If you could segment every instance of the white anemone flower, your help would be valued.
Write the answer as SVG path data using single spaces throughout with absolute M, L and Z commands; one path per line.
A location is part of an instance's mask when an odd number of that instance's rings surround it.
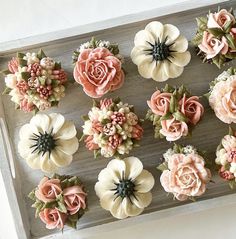
M 24 158 L 29 166 L 34 169 L 40 169 L 45 172 L 54 172 L 60 167 L 64 167 L 68 165 L 72 162 L 73 157 L 72 156 L 78 149 L 79 144 L 76 135 L 76 129 L 73 123 L 69 121 L 66 121 L 63 115 L 56 113 L 48 114 L 38 114 L 33 117 L 30 122 L 22 126 L 19 133 L 20 140 L 18 144 L 18 151 L 21 157 Z
M 138 66 L 138 70 L 141 76 L 145 78 L 151 78 L 156 81 L 160 82 L 165 81 L 169 78 L 175 78 L 181 75 L 185 66 L 190 62 L 191 56 L 187 50 L 188 46 L 188 42 L 186 38 L 180 34 L 179 29 L 173 25 L 169 24 L 164 25 L 160 22 L 156 21 L 153 21 L 146 26 L 144 30 L 139 31 L 135 36 L 134 41 L 135 46 L 131 52 L 131 56 L 133 63 Z
M 98 181 L 95 186 L 95 190 L 97 195 L 100 199 L 100 203 L 102 208 L 111 212 L 114 217 L 119 219 L 123 219 L 129 216 L 134 216 L 138 215 L 143 212 L 144 208 L 150 204 L 152 200 L 152 194 L 150 191 L 154 185 L 154 179 L 151 173 L 143 169 L 143 164 L 138 158 L 134 157 L 129 157 L 122 160 L 120 159 L 114 159 L 109 162 L 106 168 L 101 171 L 98 176 Z

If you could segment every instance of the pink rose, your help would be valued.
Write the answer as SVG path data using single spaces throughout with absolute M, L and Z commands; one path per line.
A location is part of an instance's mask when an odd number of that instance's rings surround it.
M 14 73 L 18 71 L 18 68 L 19 64 L 17 58 L 13 57 L 8 63 L 8 68 L 10 72 L 14 74 Z
M 231 180 L 235 178 L 233 173 L 232 173 L 228 170 L 226 170 L 224 166 L 222 166 L 219 171 L 219 173 L 220 177 L 226 180 Z
M 94 144 L 93 137 L 94 139 L 93 135 L 89 135 L 85 140 L 84 142 L 86 143 L 86 146 L 89 150 L 93 151 L 91 150 L 95 150 L 99 148 L 99 147 L 95 142 Z
M 187 98 L 185 94 L 184 94 L 183 98 L 180 100 L 179 104 L 181 108 L 181 112 L 187 117 L 192 124 L 196 125 L 199 121 L 204 112 L 204 108 L 200 102 L 199 101 L 199 97 L 195 96 L 191 96 L 190 98 Z
M 170 101 L 172 93 L 162 93 L 158 90 L 155 92 L 154 92 L 152 96 L 150 101 L 147 101 L 147 103 L 150 108 L 154 114 L 161 116 L 165 115 L 169 110 Z
M 62 191 L 59 179 L 49 179 L 48 177 L 44 177 L 40 182 L 36 191 L 35 190 L 35 195 L 37 198 L 45 203 L 54 201 L 56 198 Z
M 108 99 L 107 98 L 100 100 L 100 108 L 102 109 L 106 109 L 111 105 L 113 104 L 113 100 L 112 99 Z
M 138 124 L 137 124 L 133 126 L 132 133 L 132 138 L 136 139 L 137 140 L 141 140 L 141 139 L 143 135 L 143 128 Z
M 175 141 L 179 139 L 183 136 L 187 136 L 188 132 L 188 127 L 186 123 L 181 121 L 175 120 L 173 117 L 172 119 L 164 120 L 161 121 L 161 127 L 160 133 L 165 136 L 167 141 Z
M 200 155 L 196 154 L 190 154 L 186 155 L 182 154 L 173 154 L 168 161 L 168 170 L 164 170 L 161 175 L 160 180 L 161 184 L 166 192 L 173 193 L 176 198 L 181 201 L 187 200 L 189 196 L 190 197 L 199 196 L 205 192 L 206 188 L 206 183 L 210 182 L 211 174 L 209 169 L 205 168 L 204 159 Z
M 203 36 L 202 43 L 198 45 L 199 49 L 205 53 L 206 53 L 207 60 L 208 59 L 210 59 L 214 57 L 218 54 L 220 53 L 224 55 L 228 52 L 228 44 L 226 38 L 223 36 L 221 40 L 220 40 L 216 38 L 210 33 L 206 31 L 204 31 Z
M 77 186 L 74 186 L 66 188 L 63 190 L 64 200 L 66 207 L 70 214 L 72 215 L 78 212 L 81 208 L 84 209 L 86 208 L 86 197 L 87 195 L 83 190 L 81 186 L 75 185 Z
M 221 28 L 221 29 L 227 24 L 230 22 L 235 23 L 235 17 L 230 13 L 226 10 L 225 9 L 221 9 L 219 12 L 215 13 L 210 13 L 208 17 L 207 27 L 210 28 Z
M 44 210 L 39 213 L 39 216 L 42 221 L 46 224 L 46 228 L 49 229 L 53 229 L 57 228 L 59 229 L 63 229 L 67 216 L 66 214 L 61 212 L 56 208 L 52 209 L 53 208 L 45 208 Z
M 74 72 L 74 77 L 77 82 L 83 86 L 83 89 L 86 94 L 91 97 L 96 98 L 102 97 L 105 94 L 110 91 L 113 91 L 121 87 L 124 81 L 124 73 L 121 67 L 121 61 L 112 54 L 107 48 L 100 47 L 95 49 L 85 49 L 81 52 L 75 65 Z
M 24 98 L 20 103 L 20 109 L 26 112 L 32 112 L 30 111 L 34 110 L 35 107 L 33 103 L 28 101 L 28 100 Z

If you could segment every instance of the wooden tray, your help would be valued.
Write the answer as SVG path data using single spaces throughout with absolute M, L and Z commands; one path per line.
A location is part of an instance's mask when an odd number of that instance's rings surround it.
M 27 198 L 28 193 L 34 188 L 43 176 L 43 172 L 30 169 L 25 162 L 19 155 L 17 151 L 18 136 L 19 128 L 24 124 L 29 121 L 32 115 L 15 110 L 9 96 L 2 96 L 0 110 L 0 164 L 9 199 L 15 220 L 18 234 L 20 239 L 33 238 L 78 238 L 82 229 L 90 228 L 91 232 L 95 232 L 104 228 L 108 231 L 112 228 L 126 226 L 144 220 L 151 220 L 167 216 L 171 214 L 176 214 L 216 207 L 220 205 L 233 203 L 236 198 L 233 191 L 216 174 L 213 179 L 215 183 L 210 184 L 206 193 L 194 203 L 188 201 L 184 203 L 174 201 L 171 196 L 167 197 L 159 182 L 160 173 L 156 169 L 162 154 L 172 145 L 164 140 L 154 140 L 153 135 L 153 128 L 150 122 L 144 122 L 145 133 L 140 147 L 132 151 L 131 154 L 140 158 L 146 169 L 150 170 L 156 179 L 156 183 L 153 192 L 153 201 L 141 216 L 120 221 L 115 220 L 109 213 L 101 208 L 94 191 L 94 185 L 97 180 L 97 176 L 101 169 L 105 167 L 109 160 L 101 158 L 93 160 L 93 153 L 88 151 L 82 142 L 78 151 L 74 156 L 74 160 L 70 166 L 58 172 L 62 174 L 79 175 L 89 191 L 88 204 L 90 209 L 78 223 L 79 232 L 65 227 L 64 233 L 47 230 L 42 222 L 34 217 L 34 210 L 30 206 L 32 202 Z M 138 73 L 136 67 L 128 56 L 133 46 L 133 40 L 136 32 L 144 28 L 146 24 L 153 19 L 145 20 L 102 30 L 42 44 L 38 46 L 32 46 L 18 51 L 37 51 L 41 46 L 49 57 L 50 56 L 61 62 L 63 66 L 73 80 L 72 71 L 73 67 L 71 57 L 74 50 L 82 43 L 88 41 L 93 35 L 98 39 L 108 40 L 119 44 L 121 54 L 125 56 L 125 69 L 127 73 L 124 87 L 106 96 L 113 97 L 119 96 L 123 101 L 134 105 L 139 116 L 144 118 L 147 108 L 146 102 L 157 87 L 163 87 L 165 83 L 158 83 L 152 80 L 143 79 Z M 205 100 L 206 111 L 202 121 L 193 132 L 193 136 L 180 141 L 179 143 L 192 144 L 201 150 L 207 150 L 210 159 L 215 160 L 215 150 L 222 136 L 227 133 L 227 126 L 218 120 Z M 184 84 L 189 87 L 194 95 L 201 95 L 207 92 L 209 82 L 228 66 L 219 71 L 215 65 L 202 64 L 200 59 L 195 55 L 194 48 L 189 46 L 192 56 L 190 64 L 186 67 L 181 77 L 167 81 L 169 84 L 176 85 Z M 87 113 L 92 105 L 92 101 L 77 84 L 71 83 L 67 90 L 66 96 L 60 103 L 58 108 L 53 108 L 46 113 L 60 112 L 68 119 L 74 121 L 80 134 L 82 123 L 81 116 Z M 189 40 L 193 37 L 196 30 L 195 17 L 207 14 L 209 7 L 160 17 L 155 19 L 165 23 L 174 23 Z M 17 52 L 14 50 L 0 55 L 0 69 L 6 69 L 7 61 Z M 236 3 L 224 3 L 224 8 L 236 7 Z M 0 90 L 3 91 L 5 81 L 1 75 Z M 217 5 L 210 8 L 216 9 Z

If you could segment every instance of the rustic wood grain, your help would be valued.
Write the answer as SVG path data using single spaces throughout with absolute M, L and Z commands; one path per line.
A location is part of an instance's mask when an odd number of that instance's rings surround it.
M 78 138 L 81 134 L 81 127 L 83 123 L 81 119 L 82 115 L 87 114 L 92 105 L 92 101 L 73 80 L 72 73 L 73 68 L 71 57 L 74 50 L 82 43 L 89 40 L 93 35 L 98 39 L 107 40 L 118 43 L 120 48 L 120 53 L 125 56 L 125 71 L 127 72 L 125 83 L 121 89 L 107 95 L 105 97 L 114 97 L 119 96 L 123 102 L 127 102 L 134 105 L 137 114 L 143 119 L 147 110 L 147 106 L 146 102 L 150 97 L 157 87 L 163 87 L 165 83 L 158 83 L 152 80 L 143 79 L 137 72 L 137 68 L 131 61 L 129 57 L 130 52 L 133 46 L 133 40 L 136 32 L 144 28 L 147 23 L 152 20 L 143 21 L 106 30 L 43 44 L 43 49 L 48 56 L 52 57 L 61 62 L 63 67 L 69 74 L 71 81 L 66 92 L 66 96 L 60 103 L 58 108 L 53 108 L 44 113 L 57 112 L 62 113 L 68 120 L 72 120 L 76 125 L 78 132 Z M 17 151 L 18 136 L 19 128 L 30 120 L 33 115 L 14 110 L 14 106 L 9 96 L 3 96 L 2 101 L 4 113 L 16 161 L 16 174 L 15 187 L 21 212 L 27 214 L 24 218 L 26 225 L 32 237 L 37 238 L 41 238 L 56 232 L 45 229 L 43 223 L 39 220 L 34 218 L 34 210 L 30 206 L 32 202 L 27 198 L 28 193 L 33 189 L 44 175 L 40 170 L 33 170 L 27 166 L 24 160 L 19 155 Z M 94 191 L 94 185 L 97 179 L 98 172 L 105 167 L 109 160 L 103 158 L 93 159 L 93 153 L 88 151 L 82 142 L 79 149 L 74 156 L 74 160 L 70 166 L 59 171 L 60 174 L 68 174 L 80 176 L 86 187 L 89 193 L 88 198 L 88 202 L 89 210 L 79 222 L 78 228 L 85 228 L 107 223 L 115 220 L 110 214 L 99 206 L 99 202 Z M 144 212 L 144 214 L 189 203 L 192 202 L 184 202 L 173 201 L 171 196 L 167 197 L 159 182 L 160 172 L 156 171 L 156 167 L 160 162 L 162 154 L 172 145 L 164 140 L 158 140 L 153 138 L 153 128 L 150 122 L 144 122 L 145 133 L 140 148 L 137 148 L 129 154 L 141 158 L 145 168 L 151 171 L 156 181 L 153 191 L 153 200 L 151 204 Z M 220 140 L 227 132 L 228 126 L 219 121 L 209 107 L 206 99 L 201 99 L 206 107 L 204 117 L 200 123 L 195 129 L 192 136 L 179 141 L 177 143 L 192 144 L 201 150 L 207 150 L 207 155 L 210 160 L 214 161 L 215 157 L 215 150 Z M 185 68 L 184 72 L 179 78 L 168 80 L 169 84 L 179 86 L 184 83 L 191 91 L 195 95 L 201 95 L 207 92 L 209 82 L 212 80 L 222 71 L 235 63 L 234 61 L 219 71 L 215 65 L 203 64 L 195 54 L 194 47 L 190 45 L 189 49 L 191 52 L 192 58 L 190 64 Z M 180 30 L 189 40 L 193 37 L 196 30 L 196 26 L 195 17 L 205 15 L 209 10 L 205 8 L 158 18 L 161 22 L 175 24 Z M 211 183 L 208 188 L 207 193 L 197 200 L 204 200 L 214 198 L 220 196 L 234 193 L 216 174 L 213 179 L 216 183 Z M 13 54 L 11 53 L 0 57 L 0 69 L 6 68 L 7 62 Z M 2 92 L 4 87 L 4 80 L 1 75 L 0 88 Z M 29 46 L 27 50 L 34 51 L 39 50 Z M 70 229 L 65 229 L 65 235 L 70 232 Z M 236 7 L 235 2 L 230 5 Z

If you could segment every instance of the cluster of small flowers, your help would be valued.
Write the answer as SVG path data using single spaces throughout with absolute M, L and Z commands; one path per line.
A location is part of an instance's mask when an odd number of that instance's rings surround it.
M 79 48 L 76 50 L 79 52 L 81 52 L 85 49 L 94 48 L 94 46 L 91 41 L 88 41 L 88 42 L 81 44 Z M 97 45 L 98 47 L 102 47 L 109 48 L 111 44 L 110 43 L 109 41 L 105 41 L 99 40 L 101 41 L 98 41 Z
M 56 174 L 51 178 L 45 177 L 41 180 L 39 185 L 27 196 L 35 202 L 32 207 L 36 208 L 35 216 L 40 218 L 46 225 L 46 229 L 52 229 L 56 228 L 63 229 L 65 224 L 71 227 L 76 228 L 77 220 L 83 215 L 86 208 L 86 201 L 87 193 L 85 193 L 83 187 L 80 182 L 78 177 L 74 176 L 69 176 L 65 175 L 61 176 Z
M 229 134 L 224 136 L 221 142 L 216 151 L 216 164 L 220 165 L 219 174 L 222 178 L 228 181 L 231 188 L 234 188 L 236 185 L 236 140 L 235 133 L 230 127 L 230 131 Z
M 120 155 L 128 154 L 131 149 L 135 146 L 137 146 L 136 141 L 140 140 L 143 134 L 143 129 L 140 125 L 140 121 L 137 116 L 133 111 L 133 107 L 127 104 L 123 104 L 119 99 L 115 100 L 109 99 L 104 99 L 99 102 L 95 102 L 95 106 L 89 112 L 85 119 L 85 122 L 83 126 L 83 133 L 86 138 L 85 140 L 86 146 L 89 150 L 94 150 L 95 156 L 96 157 L 98 153 L 105 157 L 119 156 Z
M 168 85 L 167 84 L 162 91 L 158 90 L 154 92 L 150 99 L 147 103 L 150 109 L 145 117 L 152 122 L 155 127 L 155 138 L 161 138 L 165 137 L 167 141 L 175 141 L 179 139 L 183 136 L 187 136 L 189 132 L 189 127 L 197 124 L 200 120 L 204 112 L 204 108 L 199 101 L 199 97 L 195 96 L 191 96 L 190 94 L 184 86 L 178 88 L 174 88 Z
M 5 80 L 6 88 L 4 92 L 5 93 L 10 95 L 12 101 L 16 104 L 16 108 L 18 108 L 26 112 L 34 111 L 35 112 L 43 110 L 57 105 L 62 97 L 64 97 L 65 86 L 64 86 L 67 80 L 67 76 L 65 72 L 61 67 L 60 63 L 55 62 L 52 58 L 46 56 L 42 49 L 38 54 L 34 53 L 18 53 L 17 57 L 13 57 L 8 64 L 8 70 L 4 71 L 6 75 Z

